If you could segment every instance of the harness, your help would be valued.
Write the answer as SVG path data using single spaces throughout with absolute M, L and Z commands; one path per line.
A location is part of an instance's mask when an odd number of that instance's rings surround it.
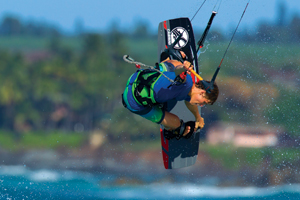
M 164 103 L 159 103 L 155 101 L 153 91 L 154 85 L 158 79 L 162 76 L 163 76 L 168 79 L 171 83 L 168 87 L 169 88 L 174 85 L 182 84 L 184 82 L 186 75 L 184 72 L 176 77 L 174 80 L 171 79 L 164 74 L 163 75 L 163 71 L 172 71 L 175 69 L 170 69 L 163 63 L 158 64 L 156 62 L 155 67 L 149 66 L 147 66 L 141 63 L 135 61 L 127 55 L 126 55 L 122 58 L 127 62 L 136 64 L 137 69 L 138 67 L 139 69 L 141 65 L 143 65 L 150 68 L 151 69 L 140 69 L 136 72 L 138 73 L 135 79 L 132 83 L 132 93 L 134 98 L 136 102 L 143 106 L 147 107 L 151 107 L 150 108 L 154 106 L 159 105 L 163 108 Z M 127 106 L 124 99 L 125 97 L 126 99 L 127 93 L 125 89 L 125 95 L 122 94 L 122 102 L 125 108 Z M 178 60 L 180 55 L 181 59 L 182 59 L 180 52 L 176 50 L 173 50 L 172 53 L 176 52 L 178 55 L 174 57 Z M 130 77 L 127 83 L 127 87 L 129 83 L 131 78 L 131 77 Z M 164 56 L 168 54 L 164 52 L 163 52 Z M 172 56 L 169 57 L 172 59 Z
M 153 94 L 153 88 L 156 81 L 161 75 L 161 74 L 155 71 L 148 69 L 144 70 L 139 70 L 136 78 L 133 83 L 132 88 L 132 92 L 135 99 L 138 103 L 144 106 L 148 106 L 150 107 L 161 104 L 155 101 Z
M 128 79 L 127 85 L 127 87 L 130 83 L 132 86 L 131 90 L 134 98 L 137 103 L 148 108 L 142 112 L 145 114 L 150 111 L 152 107 L 158 105 L 162 107 L 163 107 L 164 103 L 159 103 L 155 101 L 154 96 L 153 89 L 154 85 L 158 79 L 162 74 L 157 72 L 157 71 L 150 69 L 145 69 L 143 70 L 139 70 L 137 71 L 137 75 L 133 82 L 131 84 L 130 81 L 132 76 Z M 122 94 L 122 102 L 124 107 L 127 107 L 125 99 L 127 99 L 127 95 L 128 89 L 125 89 L 124 94 Z M 136 111 L 138 112 L 133 112 L 141 115 L 140 111 Z

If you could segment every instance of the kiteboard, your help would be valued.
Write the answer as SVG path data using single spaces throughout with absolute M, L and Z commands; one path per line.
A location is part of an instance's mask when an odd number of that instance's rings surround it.
M 177 44 L 173 47 L 176 49 L 179 49 L 184 52 L 187 56 L 188 60 L 193 63 L 194 69 L 197 73 L 199 73 L 197 57 L 196 45 L 193 31 L 191 23 L 188 18 L 178 18 L 164 21 L 159 24 L 158 31 L 158 58 L 160 59 L 161 54 L 169 45 L 173 44 L 176 39 L 180 36 L 181 37 Z M 166 169 L 171 169 L 182 168 L 190 166 L 195 164 L 197 159 L 199 143 L 200 129 L 189 138 L 190 139 L 182 138 L 178 140 L 175 138 L 168 140 L 164 137 L 164 129 L 163 125 L 160 125 L 161 140 L 163 161 Z M 184 102 L 180 100 L 176 105 L 170 112 L 173 113 L 185 122 L 190 121 L 195 121 L 195 118 L 191 112 L 187 108 Z M 191 75 L 194 82 L 199 80 L 194 75 Z M 162 60 L 159 60 L 160 63 Z M 200 113 L 200 106 L 199 111 Z

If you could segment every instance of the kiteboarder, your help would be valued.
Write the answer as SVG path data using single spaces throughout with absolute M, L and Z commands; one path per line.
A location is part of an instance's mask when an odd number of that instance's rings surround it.
M 208 92 L 203 84 L 203 81 L 193 82 L 190 72 L 193 68 L 193 65 L 188 61 L 181 62 L 177 60 L 166 57 L 161 63 L 156 65 L 160 73 L 151 69 L 139 70 L 129 77 L 124 93 L 122 95 L 123 106 L 132 112 L 141 116 L 155 123 L 163 125 L 165 129 L 165 138 L 170 139 L 175 138 L 180 139 L 181 137 L 188 138 L 199 128 L 203 128 L 204 124 L 204 120 L 201 116 L 199 112 L 198 106 L 211 105 L 217 100 L 219 92 L 217 85 L 213 82 L 213 89 Z M 195 117 L 195 121 L 182 122 L 177 115 L 170 113 L 178 101 L 184 101 L 186 106 Z M 186 57 L 184 53 L 180 50 L 180 54 L 184 60 Z M 175 82 L 170 83 L 169 79 L 175 80 Z M 210 83 L 210 81 L 206 81 L 206 83 Z

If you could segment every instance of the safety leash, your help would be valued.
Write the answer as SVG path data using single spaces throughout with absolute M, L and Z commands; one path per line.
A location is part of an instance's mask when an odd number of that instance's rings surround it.
M 123 60 L 127 62 L 127 63 L 134 64 L 135 64 L 136 68 L 140 69 L 141 67 L 142 66 L 149 69 L 153 70 L 159 73 L 169 80 L 173 85 L 174 81 L 174 80 L 171 79 L 164 74 L 159 70 L 152 66 L 144 64 L 145 63 L 138 62 L 136 61 L 128 55 L 124 55 L 123 58 Z

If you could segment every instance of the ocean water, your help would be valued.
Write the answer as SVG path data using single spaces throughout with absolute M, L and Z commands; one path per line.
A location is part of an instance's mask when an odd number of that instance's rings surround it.
M 43 200 L 57 199 L 66 200 L 75 200 L 120 199 L 182 199 L 221 200 L 248 200 L 252 199 L 259 200 L 296 200 L 300 199 L 300 185 L 296 184 L 272 187 L 261 188 L 251 187 L 223 187 L 185 182 L 183 183 L 177 183 L 166 181 L 155 182 L 151 181 L 143 181 L 123 179 L 114 174 L 100 173 L 89 173 L 73 171 L 37 170 L 32 170 L 28 169 L 24 166 L 0 166 L 0 200 L 19 200 L 28 199 L 32 200 L 36 199 Z M 145 177 L 145 180 L 150 178 Z

